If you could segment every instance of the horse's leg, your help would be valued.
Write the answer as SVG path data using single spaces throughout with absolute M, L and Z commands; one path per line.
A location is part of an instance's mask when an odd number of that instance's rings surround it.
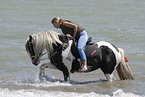
M 68 81 L 69 79 L 69 74 L 68 69 L 64 64 L 62 61 L 62 56 L 61 55 L 57 55 L 57 54 L 52 57 L 54 58 L 51 58 L 51 63 L 55 66 L 60 70 L 63 72 L 64 77 L 64 81 Z
M 58 44 L 53 43 L 53 45 L 52 43 L 53 49 L 55 53 L 54 54 L 50 59 L 51 63 L 56 67 L 58 67 L 56 68 L 63 72 L 65 82 L 66 81 L 70 80 L 69 79 L 69 74 L 68 69 L 63 62 L 62 49 L 62 45 L 61 45 L 57 43 Z
M 67 67 L 63 64 L 65 63 L 57 63 L 59 64 L 58 69 L 62 71 L 64 76 L 64 81 L 69 81 L 70 79 L 69 73 Z
M 42 64 L 40 67 L 39 78 L 42 82 L 45 78 L 45 74 L 44 69 L 47 68 L 48 64 Z
M 111 82 L 116 80 L 114 76 L 113 77 L 113 73 L 111 74 L 105 74 L 107 81 Z
M 114 82 L 116 79 L 113 74 L 112 72 L 112 77 Z

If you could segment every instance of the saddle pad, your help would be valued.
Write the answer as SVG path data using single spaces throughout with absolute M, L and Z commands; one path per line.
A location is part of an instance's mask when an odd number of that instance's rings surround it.
M 85 50 L 85 51 L 87 58 L 93 57 L 97 56 L 98 48 L 96 44 L 94 43 L 91 45 L 86 45 Z

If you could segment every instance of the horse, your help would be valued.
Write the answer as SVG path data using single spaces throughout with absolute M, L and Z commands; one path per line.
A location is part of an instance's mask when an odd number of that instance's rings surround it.
M 49 31 L 45 32 L 40 32 L 36 34 L 29 35 L 29 36 L 26 41 L 25 46 L 26 50 L 29 54 L 32 64 L 34 64 L 36 66 L 39 64 L 42 59 L 40 58 L 44 55 L 47 54 L 48 58 L 50 61 L 50 63 L 43 63 L 40 67 L 39 78 L 42 79 L 46 76 L 45 75 L 44 69 L 47 68 L 59 70 L 63 72 L 64 80 L 65 81 L 69 81 L 70 79 L 70 73 L 75 73 L 73 72 L 82 73 L 87 73 L 96 70 L 100 68 L 103 72 L 106 77 L 107 81 L 111 82 L 116 80 L 114 76 L 113 77 L 113 73 L 115 70 L 116 69 L 118 74 L 120 78 L 120 80 L 125 80 L 129 79 L 130 80 L 134 80 L 134 77 L 130 68 L 128 64 L 127 63 L 128 60 L 127 59 L 124 55 L 125 54 L 123 49 L 119 48 L 108 42 L 102 41 L 96 43 L 92 42 L 92 40 L 90 37 L 88 40 L 85 47 L 84 48 L 85 54 L 86 52 L 88 70 L 85 72 L 80 71 L 81 66 L 81 62 L 80 57 L 77 50 L 77 41 L 73 40 L 71 40 L 66 36 L 62 34 L 52 31 Z

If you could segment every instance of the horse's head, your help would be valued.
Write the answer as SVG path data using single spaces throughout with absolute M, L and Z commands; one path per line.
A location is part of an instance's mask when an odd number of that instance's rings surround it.
M 60 34 L 56 32 L 52 31 L 47 31 L 49 32 L 40 32 L 36 34 L 30 35 L 26 41 L 25 48 L 26 46 L 26 50 L 29 54 L 33 64 L 37 66 L 40 62 L 40 60 L 43 60 L 39 58 L 44 55 L 43 51 L 46 51 L 48 56 L 48 58 L 50 58 L 54 52 L 52 51 L 54 51 L 53 44 L 59 43 L 58 44 L 62 45 L 65 40 L 61 40 L 60 38 Z
M 36 66 L 40 63 L 39 56 L 36 55 L 35 50 L 35 45 L 33 37 L 30 35 L 27 40 L 25 46 L 27 52 L 29 53 L 32 63 Z

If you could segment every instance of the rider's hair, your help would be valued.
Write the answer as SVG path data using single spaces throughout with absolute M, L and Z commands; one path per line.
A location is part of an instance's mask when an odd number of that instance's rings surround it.
M 52 19 L 51 23 L 57 23 L 58 22 L 60 23 L 64 20 L 58 17 L 56 17 Z

